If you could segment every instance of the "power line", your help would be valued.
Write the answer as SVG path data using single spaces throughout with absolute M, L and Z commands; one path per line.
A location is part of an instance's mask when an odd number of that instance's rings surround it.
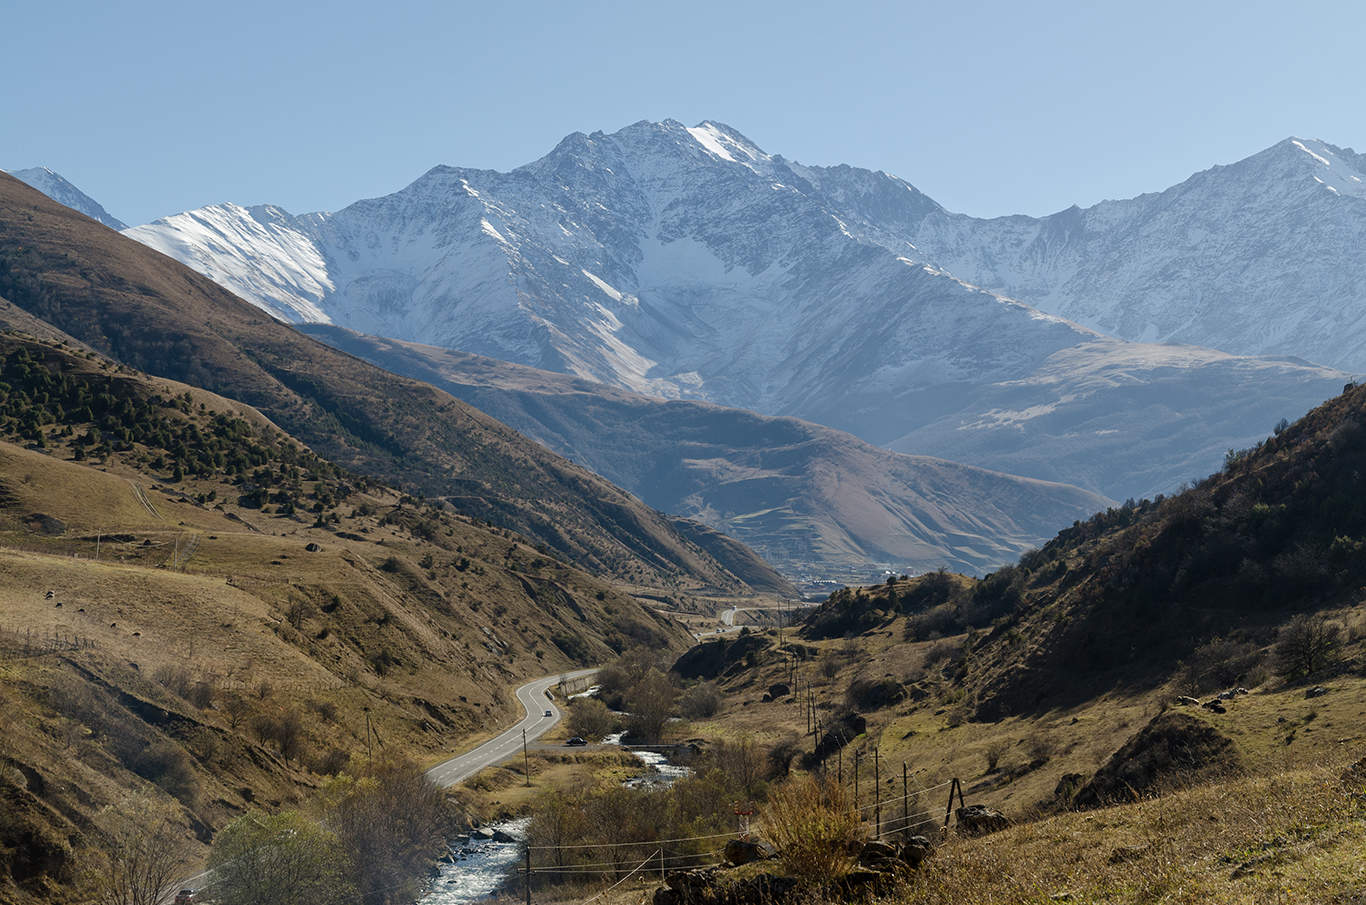
M 740 836 L 739 832 L 728 832 L 726 833 L 658 840 L 649 840 L 634 842 L 592 843 L 565 845 L 549 845 L 529 846 L 532 850 L 539 851 L 569 849 L 606 848 L 628 846 L 638 846 L 659 845 L 709 839 L 715 839 Z

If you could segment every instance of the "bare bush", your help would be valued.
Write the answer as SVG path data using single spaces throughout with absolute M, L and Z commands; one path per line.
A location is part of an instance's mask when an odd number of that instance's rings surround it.
M 1255 679 L 1259 672 L 1263 657 L 1261 649 L 1251 642 L 1222 637 L 1217 637 L 1206 642 L 1195 649 L 1182 667 L 1178 679 L 1191 693 L 1197 694 L 1242 683 L 1256 684 Z
M 679 697 L 679 711 L 682 716 L 689 719 L 704 719 L 715 715 L 720 709 L 722 698 L 720 691 L 713 682 L 701 682 L 688 689 Z
M 712 763 L 726 775 L 734 786 L 743 791 L 746 798 L 753 800 L 759 797 L 764 784 L 765 770 L 765 759 L 764 752 L 748 738 L 733 742 L 723 741 L 716 743 L 709 753 Z
M 1310 615 L 1301 614 L 1297 616 L 1280 631 L 1275 647 L 1280 674 L 1288 679 L 1309 678 L 1324 672 L 1340 663 L 1343 631 L 1340 624 L 1328 620 L 1320 614 Z
M 193 678 L 189 670 L 182 665 L 173 664 L 159 666 L 153 673 L 153 679 L 165 688 L 183 699 L 188 699 L 193 682 Z
M 212 706 L 217 695 L 217 687 L 213 680 L 208 678 L 201 678 L 193 683 L 186 698 L 196 709 L 205 710 Z
M 157 785 L 187 805 L 193 807 L 198 796 L 198 781 L 190 758 L 183 749 L 169 741 L 161 740 L 152 743 L 134 755 L 130 767 L 134 772 Z
M 630 715 L 628 725 L 631 733 L 651 740 L 659 739 L 672 712 L 677 691 L 671 680 L 658 669 L 651 668 L 628 692 L 626 702 Z
M 987 766 L 986 773 L 993 773 L 997 771 L 1000 759 L 1007 752 L 1011 746 L 1011 742 L 1004 740 L 997 740 L 988 744 L 984 751 Z
M 186 855 L 183 839 L 176 833 L 165 812 L 146 801 L 135 800 L 126 803 L 119 811 L 102 815 L 100 821 L 105 838 L 104 845 L 107 861 L 98 869 L 95 882 L 96 900 L 100 905 L 159 905 L 161 898 L 178 876 L 182 858 Z
M 230 727 L 235 731 L 252 711 L 252 704 L 240 695 L 235 693 L 229 693 L 219 699 L 218 708 L 227 720 Z
M 419 765 L 398 757 L 388 756 L 379 759 L 358 779 L 339 775 L 326 789 L 325 825 L 334 831 L 345 850 L 351 854 L 353 879 L 363 901 L 375 905 L 396 901 L 411 901 L 419 890 L 430 858 L 444 846 L 444 831 L 449 818 L 445 797 L 425 776 Z

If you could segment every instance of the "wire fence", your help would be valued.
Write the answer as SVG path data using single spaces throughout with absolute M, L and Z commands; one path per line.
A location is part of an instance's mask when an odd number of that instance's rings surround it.
M 57 629 L 35 631 L 30 628 L 19 629 L 0 626 L 0 650 L 12 655 L 21 656 L 37 656 L 50 653 L 79 651 L 96 648 L 100 645 L 97 640 L 83 634 Z

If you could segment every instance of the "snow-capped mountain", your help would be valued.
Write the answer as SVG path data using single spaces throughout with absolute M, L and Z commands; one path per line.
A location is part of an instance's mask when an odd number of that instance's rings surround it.
M 654 396 L 703 399 L 772 414 L 793 415 L 853 432 L 875 443 L 938 456 L 952 446 L 971 464 L 1076 483 L 1113 497 L 1156 491 L 1217 467 L 1223 450 L 1263 436 L 1279 416 L 1296 416 L 1339 389 L 1346 375 L 1292 361 L 1231 360 L 1223 353 L 1127 344 L 959 279 L 915 240 L 931 223 L 957 221 L 908 183 L 850 167 L 809 168 L 766 153 L 734 129 L 707 121 L 693 128 L 667 121 L 638 123 L 611 134 L 569 135 L 547 157 L 507 173 L 437 166 L 404 190 L 331 213 L 294 217 L 276 207 L 211 206 L 126 231 L 128 235 L 179 259 L 285 320 L 329 322 L 366 333 L 432 344 L 580 376 Z M 1129 414 L 1136 396 L 1148 405 L 1141 419 Z
M 36 189 L 55 201 L 88 216 L 113 229 L 122 230 L 127 228 L 126 224 L 110 215 L 100 204 L 80 190 L 59 174 L 46 167 L 36 167 L 21 170 L 9 171 L 11 175 Z
M 1083 209 L 1074 207 L 1041 219 L 1019 216 L 983 220 L 903 201 L 896 185 L 865 189 L 869 176 L 855 171 L 839 180 L 848 203 L 878 229 L 888 248 L 910 241 L 924 258 L 969 281 L 1106 333 L 1130 340 L 1191 343 L 1249 355 L 1294 355 L 1355 372 L 1366 369 L 1366 156 L 1316 140 L 1290 138 L 1239 162 L 1206 170 L 1167 190 Z

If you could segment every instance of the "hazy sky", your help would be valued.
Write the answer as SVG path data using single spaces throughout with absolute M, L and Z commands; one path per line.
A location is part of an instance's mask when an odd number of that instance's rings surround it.
M 400 188 L 437 163 L 507 169 L 541 156 L 569 131 L 614 130 L 639 119 L 719 120 L 736 128 L 769 151 L 812 164 L 846 163 L 886 170 L 910 181 L 950 208 L 980 215 L 1044 212 L 1167 187 L 1201 168 L 1242 158 L 1294 133 L 1360 149 L 1366 145 L 1366 14 L 1357 3 L 1180 3 L 750 2 L 406 2 L 258 3 L 15 1 L 4 14 L 0 45 L 0 167 L 52 166 L 130 224 L 215 201 L 276 202 L 295 212 L 330 208 Z

